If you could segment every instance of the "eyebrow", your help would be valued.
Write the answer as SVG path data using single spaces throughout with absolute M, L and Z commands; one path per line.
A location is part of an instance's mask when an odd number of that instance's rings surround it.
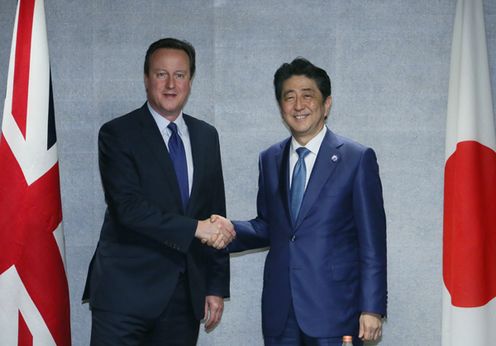
M 310 92 L 315 93 L 315 90 L 312 88 L 302 88 L 304 89 L 299 89 L 303 92 Z M 290 93 L 298 91 L 294 89 L 290 89 L 283 93 L 283 96 L 285 96 L 289 94 Z
M 178 69 L 180 70 L 175 70 L 171 72 L 174 73 L 181 72 L 183 73 L 187 73 L 190 71 L 187 69 Z M 157 69 L 152 69 L 152 71 L 156 72 L 160 71 L 169 72 L 167 69 L 161 68 L 155 68 Z
M 316 91 L 312 88 L 305 88 L 301 90 L 305 92 L 310 92 L 314 93 Z

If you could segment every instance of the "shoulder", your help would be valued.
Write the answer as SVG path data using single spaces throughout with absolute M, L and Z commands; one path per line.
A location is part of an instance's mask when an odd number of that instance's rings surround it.
M 347 137 L 339 135 L 335 135 L 336 140 L 340 143 L 337 147 L 338 151 L 340 152 L 343 159 L 347 162 L 351 164 L 353 163 L 358 166 L 369 167 L 377 167 L 377 157 L 375 152 L 372 148 Z
M 184 120 L 187 126 L 190 133 L 193 133 L 197 135 L 201 135 L 218 137 L 218 133 L 215 127 L 207 122 L 199 119 L 190 115 L 186 114 L 183 113 Z
M 185 121 L 189 128 L 189 126 L 191 126 L 205 129 L 211 131 L 216 131 L 215 127 L 209 123 L 196 117 L 186 114 L 182 113 Z
M 281 141 L 277 142 L 261 152 L 261 157 L 266 157 L 270 158 L 276 156 L 277 156 L 284 152 L 284 151 L 290 143 L 291 137 L 288 137 Z
M 340 150 L 361 155 L 368 151 L 373 151 L 373 149 L 348 137 L 343 136 L 338 134 L 336 134 L 329 130 L 329 135 L 332 139 L 330 141 L 335 143 L 337 148 L 341 149 Z
M 149 113 L 145 107 L 141 107 L 121 116 L 115 118 L 103 124 L 100 129 L 100 132 L 107 132 L 126 133 L 135 130 L 138 125 L 144 120 Z M 150 114 L 150 119 L 148 120 L 153 120 Z

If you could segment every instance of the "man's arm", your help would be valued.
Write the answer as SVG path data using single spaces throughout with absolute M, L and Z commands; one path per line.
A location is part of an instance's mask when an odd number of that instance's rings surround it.
M 197 220 L 175 213 L 164 212 L 147 198 L 140 185 L 140 179 L 136 167 L 136 162 L 130 145 L 123 134 L 107 123 L 101 129 L 99 133 L 99 163 L 102 182 L 104 189 L 106 201 L 110 211 L 120 224 L 131 231 L 138 233 L 183 253 L 187 252 L 191 242 L 194 237 L 202 239 L 208 238 L 218 230 L 207 221 L 199 229 Z M 176 231 L 181 228 L 181 232 Z
M 230 273 L 229 254 L 223 251 L 219 251 L 212 248 L 204 249 L 208 252 L 207 285 L 207 295 L 205 298 L 204 328 L 208 332 L 212 330 L 220 323 L 223 313 L 224 305 L 224 298 L 229 297 Z M 215 171 L 212 181 L 208 182 L 214 187 L 213 190 L 211 205 L 211 212 L 226 216 L 225 192 L 218 134 L 215 132 L 215 140 L 210 142 L 214 144 L 213 150 L 211 150 L 213 167 Z M 223 248 L 228 241 L 234 237 L 234 231 L 232 227 L 223 227 L 210 222 L 210 220 L 206 220 L 207 226 L 212 227 L 217 231 L 207 239 L 201 239 L 203 243 L 215 247 L 216 249 Z
M 269 229 L 267 219 L 268 221 L 268 205 L 269 201 L 267 201 L 265 191 L 264 169 L 263 164 L 263 152 L 259 157 L 259 174 L 257 200 L 257 217 L 248 221 L 233 221 L 236 234 L 235 239 L 228 245 L 227 250 L 231 253 L 239 252 L 252 249 L 263 248 L 270 245 Z M 217 220 L 216 215 L 210 220 Z M 268 196 L 270 199 L 272 196 Z
M 386 255 L 386 224 L 382 193 L 382 189 L 376 157 L 373 149 L 367 149 L 363 154 L 358 170 L 354 190 L 354 211 L 358 232 L 361 260 L 361 309 L 359 337 L 365 340 L 376 340 L 382 334 L 382 316 L 386 316 L 387 300 L 387 278 Z

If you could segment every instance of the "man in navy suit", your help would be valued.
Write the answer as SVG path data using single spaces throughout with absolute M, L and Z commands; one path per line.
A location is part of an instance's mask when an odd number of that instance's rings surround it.
M 98 245 L 90 266 L 83 300 L 89 299 L 92 315 L 91 345 L 196 345 L 200 320 L 205 319 L 205 329 L 210 330 L 218 324 L 222 315 L 224 297 L 229 297 L 229 259 L 227 254 L 218 251 L 233 237 L 234 232 L 211 223 L 208 219 L 213 212 L 225 216 L 225 197 L 218 136 L 215 127 L 181 112 L 189 96 L 195 69 L 195 49 L 187 42 L 167 37 L 153 43 L 147 51 L 144 66 L 144 81 L 148 100 L 142 107 L 103 125 L 99 133 L 99 164 L 107 207 Z
M 227 248 L 232 252 L 270 246 L 265 264 L 262 303 L 262 327 L 266 345 L 341 345 L 342 335 L 353 335 L 354 345 L 361 345 L 363 340 L 376 340 L 381 336 L 382 318 L 386 313 L 387 288 L 386 275 L 386 225 L 381 186 L 377 161 L 373 150 L 330 131 L 325 124 L 332 104 L 330 79 L 325 71 L 301 57 L 281 66 L 274 75 L 275 93 L 283 120 L 289 128 L 292 136 L 272 146 L 261 153 L 259 161 L 259 188 L 257 200 L 257 217 L 250 221 L 233 223 L 238 237 Z M 228 227 L 229 220 L 215 216 L 211 219 Z

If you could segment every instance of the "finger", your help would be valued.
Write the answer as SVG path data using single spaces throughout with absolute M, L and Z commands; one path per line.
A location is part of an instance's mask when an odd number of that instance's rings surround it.
M 221 316 L 220 318 L 221 314 L 218 312 L 216 313 L 214 313 L 212 318 L 210 319 L 208 327 L 206 327 L 208 331 L 210 331 L 214 329 L 220 322 Z
M 220 243 L 223 237 L 223 235 L 221 231 L 220 230 L 216 230 L 214 234 L 211 236 L 209 245 L 214 247 Z
M 378 328 L 375 334 L 373 339 L 376 340 L 378 340 L 381 336 L 382 332 L 381 328 Z
M 209 317 L 205 322 L 205 326 L 204 327 L 206 331 L 210 331 L 212 329 L 214 318 L 214 311 L 213 313 L 212 308 L 209 304 L 209 309 L 208 313 Z
M 208 320 L 208 302 L 209 301 L 205 300 L 204 309 L 204 314 L 203 321 L 206 323 Z
M 234 240 L 232 237 L 228 239 L 225 239 L 225 247 L 226 247 Z
M 223 249 L 226 245 L 226 244 L 223 238 L 221 237 L 219 237 L 218 241 L 217 241 L 212 245 L 217 249 Z
M 226 245 L 227 245 L 232 242 L 234 238 L 232 234 L 230 233 L 224 233 L 224 235 L 223 239 Z
M 234 236 L 235 238 L 236 234 L 233 224 L 228 220 L 225 220 L 227 221 L 227 225 L 226 223 L 225 228 L 233 238 Z
M 364 340 L 370 341 L 374 339 L 375 330 L 373 329 L 374 328 L 368 327 L 365 332 L 364 335 Z
M 212 246 L 213 246 L 213 245 L 218 239 L 220 235 L 217 233 L 213 233 L 207 240 L 207 245 Z
M 234 238 L 236 234 L 235 233 L 232 229 L 228 228 L 224 228 L 224 230 L 226 237 L 230 238 L 228 239 L 232 239 Z
M 216 327 L 219 323 L 221 319 L 222 313 L 222 307 L 217 304 L 210 304 L 210 312 L 209 310 L 210 316 L 208 321 L 205 325 L 205 330 L 209 331 Z
M 218 220 L 218 215 L 212 214 L 210 218 L 210 222 L 213 223 Z
M 229 228 L 224 227 L 224 228 L 221 230 L 223 234 L 225 239 L 231 241 L 233 239 L 234 239 L 236 233 L 232 230 Z
M 360 323 L 359 330 L 359 332 L 358 337 L 363 340 L 364 338 L 364 328 L 362 323 Z

